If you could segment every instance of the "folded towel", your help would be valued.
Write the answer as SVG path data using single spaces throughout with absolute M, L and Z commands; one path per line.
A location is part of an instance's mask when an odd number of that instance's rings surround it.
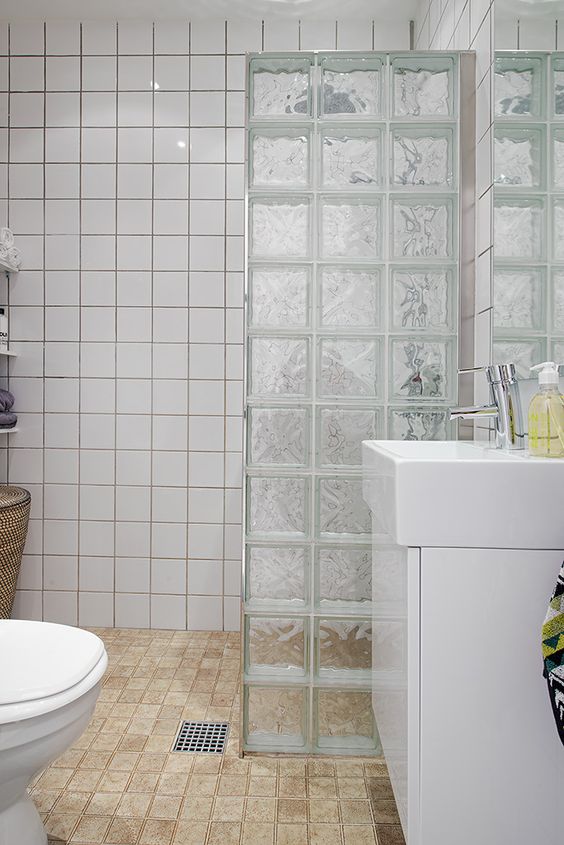
M 7 260 L 8 256 L 8 247 L 0 243 L 0 258 L 6 260 Z
M 564 745 L 564 562 L 558 577 L 555 589 L 551 598 L 542 631 L 542 642 L 544 665 L 544 676 L 547 680 L 549 695 L 558 732 L 561 740 Z
M 7 429 L 14 428 L 17 422 L 17 415 L 12 412 L 4 412 L 0 414 L 0 429 Z
M 6 227 L 2 227 L 0 230 L 0 243 L 8 249 L 14 246 L 14 237 L 12 231 Z
M 8 391 L 0 388 L 0 412 L 9 412 L 13 405 L 15 400 L 13 395 Z
M 12 246 L 12 247 L 8 248 L 7 257 L 8 261 L 15 267 L 19 268 L 21 265 L 21 253 L 16 247 Z

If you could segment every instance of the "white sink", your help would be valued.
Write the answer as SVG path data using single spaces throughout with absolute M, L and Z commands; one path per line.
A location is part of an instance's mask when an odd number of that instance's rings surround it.
M 556 549 L 564 547 L 564 460 L 530 458 L 526 452 L 506 452 L 487 447 L 477 442 L 364 441 L 363 448 L 364 496 L 372 511 L 376 532 L 380 531 L 397 545 L 417 547 L 509 548 Z

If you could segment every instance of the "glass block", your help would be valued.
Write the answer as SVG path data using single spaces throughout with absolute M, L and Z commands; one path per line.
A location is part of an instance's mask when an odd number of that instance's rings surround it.
M 432 267 L 423 270 L 419 267 L 391 268 L 390 277 L 391 328 L 397 331 L 429 330 L 436 331 L 449 331 L 453 329 L 456 300 L 456 280 L 454 268 Z
M 494 336 L 493 351 L 493 360 L 499 363 L 511 363 L 515 364 L 517 377 L 523 379 L 531 378 L 530 367 L 546 360 L 545 343 L 544 339 L 496 339 Z
M 560 190 L 564 189 L 564 129 L 553 129 L 552 134 L 552 186 Z
M 319 395 L 325 397 L 378 398 L 383 392 L 383 378 L 381 360 L 381 342 L 379 338 L 367 339 L 330 338 L 326 337 L 319 340 L 319 374 L 317 385 Z
M 377 543 L 372 548 L 372 555 L 373 601 L 377 609 L 372 613 L 375 621 L 384 609 L 395 607 L 396 611 L 399 603 L 405 607 L 407 600 L 407 582 L 408 578 L 407 565 L 408 551 L 407 547 Z
M 495 117 L 540 118 L 544 115 L 544 61 L 542 57 L 526 54 L 518 57 L 512 56 L 496 56 L 495 61 L 494 88 L 494 111 Z
M 317 620 L 315 624 L 316 670 L 319 677 L 325 679 L 348 678 L 358 680 L 362 678 L 369 682 L 372 660 L 371 647 L 372 641 L 372 623 L 366 619 L 344 619 L 332 618 Z
M 279 678 L 287 675 L 303 677 L 307 670 L 307 653 L 308 635 L 307 620 L 299 617 L 283 617 L 247 616 L 245 621 L 246 627 L 247 647 L 245 671 L 249 675 L 274 675 Z
M 250 535 L 265 538 L 277 535 L 300 538 L 306 535 L 308 526 L 308 501 L 309 483 L 307 479 L 296 477 L 253 477 L 247 479 L 247 530 Z
M 322 265 L 319 269 L 318 280 L 319 302 L 319 325 L 324 328 L 349 330 L 376 329 L 382 325 L 383 268 L 375 267 L 347 267 Z
M 339 200 L 326 197 L 320 199 L 320 252 L 322 256 L 329 259 L 338 257 L 349 260 L 359 260 L 376 259 L 381 257 L 381 202 L 378 198 L 370 199 L 354 199 Z
M 391 200 L 392 212 L 392 254 L 394 258 L 454 258 L 453 238 L 454 224 L 453 220 L 454 208 L 451 199 L 431 196 L 414 200 L 396 198 Z
M 556 261 L 564 261 L 564 199 L 554 199 L 552 206 L 552 234 L 553 256 Z
M 564 116 L 564 58 L 557 58 L 553 56 L 551 64 L 553 77 L 550 89 L 553 93 L 553 102 L 552 104 L 554 116 L 558 118 Z
M 497 260 L 506 259 L 520 259 L 529 260 L 542 258 L 544 245 L 545 211 L 544 202 L 541 198 L 521 199 L 510 200 L 499 197 L 495 200 L 494 209 L 494 232 L 495 256 Z
M 543 329 L 545 320 L 544 293 L 544 271 L 540 268 L 497 268 L 494 272 L 494 298 L 493 321 L 495 330 L 506 330 L 523 329 L 531 331 L 539 331 Z
M 250 327 L 301 328 L 309 325 L 311 278 L 311 272 L 308 266 L 252 266 L 249 270 L 249 323 Z
M 316 736 L 316 744 L 319 750 L 332 753 L 367 753 L 374 754 L 380 748 L 372 709 L 371 692 L 367 691 L 328 689 L 316 689 L 314 693 L 314 721 Z
M 406 641 L 407 627 L 404 620 L 392 617 L 388 618 L 380 617 L 374 621 L 371 630 L 371 635 L 373 644 L 372 655 L 372 668 L 374 672 L 399 672 L 407 668 L 407 645 Z
M 318 607 L 336 609 L 345 608 L 349 609 L 365 608 L 372 602 L 372 547 L 340 547 L 334 548 L 318 547 L 316 554 L 315 579 L 315 602 Z
M 271 188 L 281 187 L 287 189 L 293 185 L 304 190 L 310 183 L 310 134 L 308 129 L 294 130 L 285 128 L 273 129 L 252 129 L 249 134 L 249 188 Z
M 307 741 L 307 732 L 306 728 L 307 716 L 308 690 L 301 688 L 295 688 L 248 686 L 245 691 L 244 722 L 244 736 L 246 748 L 261 750 L 265 748 L 293 751 L 304 748 Z
M 304 605 L 308 596 L 309 553 L 304 546 L 294 547 L 286 545 L 284 546 L 250 546 L 247 550 L 247 560 L 245 584 L 245 599 L 248 606 L 257 607 L 288 603 L 298 606 Z
M 381 414 L 380 410 L 372 407 L 356 408 L 345 408 L 333 406 L 318 408 L 318 430 L 317 434 L 318 450 L 318 465 L 325 468 L 334 467 L 360 466 L 362 464 L 361 447 L 362 440 L 375 439 L 382 431 Z
M 382 183 L 382 132 L 376 128 L 368 130 L 331 128 L 323 130 L 321 134 L 321 184 L 324 189 L 335 189 L 340 190 L 350 188 L 356 189 L 373 188 Z
M 563 337 L 558 339 L 554 339 L 551 345 L 551 360 L 558 362 L 564 362 L 564 341 Z M 560 364 L 560 371 L 562 374 L 562 364 Z
M 411 187 L 417 186 L 447 189 L 454 186 L 453 151 L 453 128 L 431 126 L 414 129 L 403 126 L 392 127 L 392 162 L 391 185 Z
M 540 188 L 544 186 L 545 137 L 543 127 L 517 127 L 498 124 L 495 129 L 494 148 L 494 184 L 501 187 Z
M 382 94 L 381 90 L 382 68 L 382 60 L 378 57 L 342 57 L 326 56 L 321 58 L 321 82 L 320 115 L 324 117 L 355 118 L 362 116 L 375 118 L 382 112 Z
M 334 477 L 317 479 L 317 489 L 318 529 L 320 537 L 331 540 L 340 537 L 344 540 L 351 537 L 361 538 L 369 535 L 371 528 L 370 513 L 362 494 L 362 478 Z
M 248 408 L 248 460 L 250 465 L 259 466 L 304 466 L 308 464 L 310 439 L 310 430 L 309 409 L 304 407 L 261 407 L 253 406 Z
M 552 275 L 552 327 L 555 332 L 564 334 L 564 270 L 553 270 Z
M 310 116 L 311 110 L 310 73 L 311 61 L 308 57 L 280 58 L 264 58 L 258 57 L 250 61 L 250 98 L 251 118 L 270 119 L 304 118 Z
M 257 336 L 249 339 L 249 391 L 251 395 L 264 397 L 277 396 L 306 397 L 309 393 L 309 377 L 308 373 L 309 343 L 308 338 L 276 337 Z
M 392 407 L 389 411 L 389 438 L 397 440 L 415 441 L 436 440 L 444 440 L 451 439 L 453 435 L 453 427 L 450 421 L 450 412 L 447 408 L 417 407 Z
M 448 56 L 416 57 L 401 56 L 392 59 L 392 93 L 394 117 L 424 118 L 453 116 L 455 112 L 455 71 L 453 58 Z
M 450 397 L 453 386 L 452 381 L 453 351 L 452 342 L 441 339 L 405 338 L 395 338 L 390 341 L 391 374 L 390 395 L 395 399 L 419 400 L 423 399 L 446 400 Z
M 307 258 L 311 250 L 311 202 L 308 197 L 296 197 L 264 198 L 255 198 L 250 201 L 250 258 L 279 258 L 286 259 Z

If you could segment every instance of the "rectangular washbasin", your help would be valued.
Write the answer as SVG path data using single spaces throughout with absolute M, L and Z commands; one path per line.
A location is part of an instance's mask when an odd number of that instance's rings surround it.
M 372 511 L 375 521 L 392 542 L 405 546 L 487 548 L 555 549 L 564 547 L 564 460 L 531 458 L 525 451 L 507 452 L 490 448 L 478 442 L 434 441 L 364 441 L 363 446 L 364 497 Z

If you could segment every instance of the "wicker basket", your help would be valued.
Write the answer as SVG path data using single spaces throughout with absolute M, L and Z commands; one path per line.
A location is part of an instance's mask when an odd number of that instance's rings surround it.
M 0 619 L 10 618 L 16 591 L 16 586 L 23 552 L 26 540 L 30 510 L 31 496 L 27 490 L 12 486 L 0 486 Z

